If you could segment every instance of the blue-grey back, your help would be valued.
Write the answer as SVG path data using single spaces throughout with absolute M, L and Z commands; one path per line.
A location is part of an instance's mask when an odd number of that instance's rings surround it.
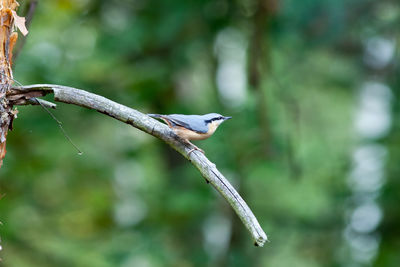
M 214 113 L 209 113 L 211 114 L 201 115 L 187 115 L 177 114 L 163 115 L 166 117 L 170 120 L 172 124 L 179 126 L 181 126 L 200 133 L 207 133 L 208 131 L 208 127 L 206 121 L 210 120 L 221 115 Z

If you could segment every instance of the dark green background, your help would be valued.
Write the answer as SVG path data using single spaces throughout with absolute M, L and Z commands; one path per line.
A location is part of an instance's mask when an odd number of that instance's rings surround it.
M 1 259 L 4 266 L 267 266 L 398 266 L 400 259 L 400 195 L 399 66 L 398 61 L 400 10 L 398 1 L 382 0 L 233 1 L 141 0 L 112 1 L 88 0 L 40 0 L 26 43 L 14 66 L 14 78 L 24 84 L 49 83 L 68 85 L 99 94 L 143 112 L 197 114 L 217 112 L 233 118 L 222 125 L 212 138 L 196 143 L 236 187 L 254 212 L 271 241 L 263 248 L 256 248 L 246 230 L 224 199 L 209 186 L 191 164 L 162 142 L 133 128 L 93 111 L 60 103 L 54 113 L 83 153 L 80 157 L 63 136 L 55 121 L 38 106 L 18 107 L 19 113 L 7 141 L 7 155 L 0 173 L 0 217 Z M 363 106 L 377 119 L 364 122 L 372 135 L 357 129 Z M 359 187 L 352 179 L 358 167 L 358 159 L 365 167 L 359 176 L 365 182 Z M 23 16 L 24 4 L 18 13 Z

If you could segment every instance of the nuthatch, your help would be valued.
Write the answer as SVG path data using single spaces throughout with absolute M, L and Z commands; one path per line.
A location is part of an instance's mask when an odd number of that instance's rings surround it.
M 209 138 L 213 134 L 220 124 L 226 120 L 233 118 L 231 117 L 225 117 L 219 114 L 215 113 L 209 113 L 211 114 L 199 115 L 192 115 L 172 114 L 168 115 L 152 114 L 147 114 L 151 117 L 161 119 L 166 122 L 171 129 L 188 144 L 193 145 L 194 149 L 189 152 L 190 153 L 194 150 L 198 150 L 203 153 L 205 152 L 190 142 L 189 140 L 201 140 Z

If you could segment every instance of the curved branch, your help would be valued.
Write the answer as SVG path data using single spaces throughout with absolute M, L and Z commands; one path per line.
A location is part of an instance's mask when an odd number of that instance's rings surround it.
M 74 88 L 65 86 L 46 84 L 38 84 L 19 87 L 14 87 L 9 94 L 9 98 L 18 99 L 28 98 L 33 95 L 38 96 L 53 93 L 55 101 L 76 105 L 95 110 L 128 124 L 160 139 L 164 141 L 181 154 L 187 159 L 199 170 L 203 177 L 215 187 L 223 197 L 227 200 L 251 234 L 257 246 L 263 246 L 268 239 L 265 233 L 260 226 L 256 218 L 246 203 L 224 176 L 218 170 L 214 164 L 202 153 L 196 150 L 190 153 L 192 148 L 186 144 L 166 125 L 134 109 L 125 106 L 98 95 Z

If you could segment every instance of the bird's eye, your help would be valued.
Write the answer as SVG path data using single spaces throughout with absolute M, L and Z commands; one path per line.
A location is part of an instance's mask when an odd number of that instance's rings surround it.
M 217 119 L 221 120 L 223 119 L 223 118 L 222 116 Z

